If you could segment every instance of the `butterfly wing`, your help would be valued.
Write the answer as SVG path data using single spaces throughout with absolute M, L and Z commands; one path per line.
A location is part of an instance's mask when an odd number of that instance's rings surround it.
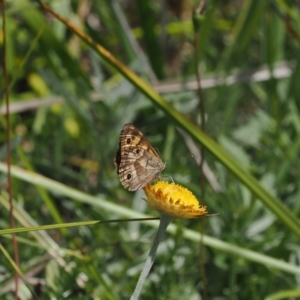
M 120 134 L 119 143 L 119 149 L 116 154 L 115 163 L 120 180 L 124 187 L 132 191 L 142 188 L 158 176 L 165 166 L 156 150 L 152 146 L 148 140 L 138 128 L 131 124 L 125 124 Z

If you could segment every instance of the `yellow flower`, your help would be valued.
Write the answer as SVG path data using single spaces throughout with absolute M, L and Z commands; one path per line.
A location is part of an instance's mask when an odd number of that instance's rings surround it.
M 177 184 L 160 181 L 153 185 L 147 185 L 144 189 L 145 193 L 147 197 L 146 201 L 155 209 L 161 212 L 166 215 L 173 217 L 180 218 L 194 218 L 202 216 L 207 215 L 206 206 L 201 206 L 193 194 L 187 189 Z

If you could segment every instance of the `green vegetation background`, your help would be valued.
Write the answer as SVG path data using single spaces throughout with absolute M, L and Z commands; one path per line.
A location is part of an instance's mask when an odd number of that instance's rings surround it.
M 159 254 L 140 299 L 203 299 L 206 290 L 210 299 L 283 299 L 300 296 L 299 202 L 300 138 L 299 72 L 300 14 L 296 1 L 208 1 L 203 17 L 194 19 L 199 29 L 199 61 L 195 62 L 193 11 L 199 2 L 186 0 L 178 1 L 48 1 L 51 8 L 86 33 L 137 74 L 140 79 L 130 79 L 127 70 L 116 70 L 110 60 L 97 51 L 33 1 L 21 0 L 7 3 L 7 47 L 6 58 L 10 80 L 12 164 L 23 169 L 13 168 L 13 196 L 16 206 L 17 227 L 34 226 L 82 221 L 120 219 L 139 216 L 138 212 L 158 216 L 143 200 L 143 192 L 129 193 L 122 187 L 113 165 L 120 130 L 125 123 L 132 122 L 145 133 L 167 163 L 164 175 L 189 188 L 214 216 L 204 219 L 172 221 L 177 226 L 159 247 Z M 141 222 L 94 225 L 18 234 L 20 267 L 29 285 L 41 299 L 128 299 L 132 293 L 156 230 Z M 11 299 L 14 270 L 8 255 L 13 256 L 11 236 L 3 234 L 0 238 L 0 299 Z M 0 229 L 10 228 L 5 164 L 0 162 Z M 206 118 L 206 136 L 192 126 L 182 115 L 200 127 L 199 99 L 195 87 L 195 67 L 198 63 L 201 74 Z M 194 146 L 200 147 L 202 142 L 205 147 L 206 174 L 210 175 L 202 200 L 201 175 L 197 161 L 190 155 Z M 6 158 L 5 117 L 2 105 L 0 118 L 1 162 Z M 202 253 L 199 239 L 190 238 L 187 229 L 200 232 L 214 239 L 203 239 L 204 247 Z M 28 299 L 29 291 L 22 283 L 20 289 L 21 299 Z M 1 100 L 3 104 L 4 80 L 1 76 Z M 153 93 L 150 86 L 161 94 L 163 99 Z M 144 87 L 142 79 L 150 84 Z M 175 108 L 167 107 L 165 100 Z M 186 140 L 190 134 L 195 140 Z M 288 263 L 281 267 L 280 260 Z

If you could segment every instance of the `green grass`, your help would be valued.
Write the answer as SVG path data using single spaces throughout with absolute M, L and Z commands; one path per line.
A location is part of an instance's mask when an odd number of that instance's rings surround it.
M 18 109 L 11 107 L 12 183 L 20 262 L 19 268 L 14 265 L 8 206 L 6 165 L 0 162 L 0 299 L 12 299 L 13 280 L 16 269 L 24 280 L 20 285 L 21 300 L 31 293 L 38 299 L 128 299 L 133 291 L 157 228 L 157 221 L 107 223 L 83 226 L 84 222 L 159 216 L 142 200 L 144 192 L 130 193 L 122 187 L 113 165 L 120 130 L 125 123 L 132 122 L 145 133 L 167 163 L 163 175 L 190 189 L 213 216 L 194 220 L 174 220 L 158 250 L 158 255 L 141 294 L 142 299 L 203 299 L 206 290 L 210 299 L 284 299 L 298 296 L 300 222 L 299 179 L 300 172 L 299 55 L 299 10 L 294 2 L 252 1 L 209 2 L 203 17 L 199 18 L 199 66 L 202 79 L 211 78 L 217 79 L 207 88 L 203 89 L 206 111 L 206 133 L 200 130 L 199 100 L 195 88 L 186 88 L 195 78 L 195 50 L 193 46 L 192 10 L 198 3 L 183 1 L 181 7 L 175 2 L 163 8 L 159 2 L 127 2 L 126 6 L 116 1 L 84 1 L 81 7 L 76 1 L 55 1 L 50 3 L 53 10 L 71 23 L 66 24 L 47 13 L 35 2 L 24 0 L 6 3 L 7 47 L 6 58 L 10 81 L 10 100 Z M 183 129 L 192 139 L 193 146 L 205 148 L 205 160 L 211 172 L 210 180 L 205 184 L 205 194 L 201 185 L 201 172 L 190 147 L 177 128 Z M 225 78 L 233 74 L 256 70 L 260 68 L 270 75 L 266 79 L 237 76 L 227 85 Z M 2 130 L 0 134 L 0 158 L 5 161 L 5 117 L 0 115 Z M 41 231 L 29 231 L 23 228 L 45 226 Z M 160 94 L 156 92 L 163 84 L 169 91 Z M 279 78 L 278 72 L 289 69 L 289 74 Z M 0 88 L 3 95 L 4 80 L 2 76 Z M 36 103 L 33 109 L 29 103 Z

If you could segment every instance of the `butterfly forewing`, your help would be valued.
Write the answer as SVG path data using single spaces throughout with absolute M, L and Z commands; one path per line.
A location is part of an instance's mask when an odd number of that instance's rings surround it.
M 154 179 L 159 176 L 160 172 L 165 168 L 165 163 L 163 163 L 157 151 L 152 146 L 148 140 L 138 128 L 131 124 L 125 124 L 120 134 L 119 143 L 119 148 L 116 154 L 115 163 L 120 180 L 124 187 L 132 191 L 142 188 L 152 181 Z

